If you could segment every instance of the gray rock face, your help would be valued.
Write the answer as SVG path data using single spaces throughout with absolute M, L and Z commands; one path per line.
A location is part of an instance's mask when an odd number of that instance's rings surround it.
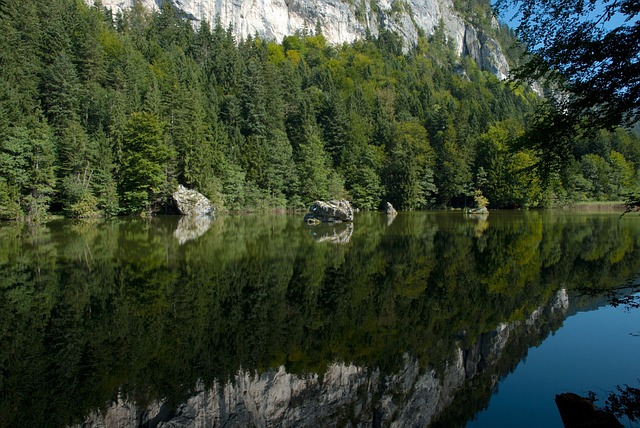
M 304 220 L 308 222 L 318 221 L 323 222 L 334 222 L 353 221 L 354 215 L 353 210 L 348 200 L 332 200 L 330 201 L 315 201 L 309 209 L 309 213 L 305 215 Z
M 406 47 L 416 44 L 419 32 L 423 31 L 429 36 L 442 21 L 446 33 L 453 43 L 459 55 L 469 55 L 484 69 L 502 79 L 506 77 L 509 68 L 500 46 L 495 40 L 488 38 L 466 23 L 453 8 L 453 0 L 409 0 L 403 3 L 392 0 L 360 1 L 338 0 L 169 0 L 194 21 L 205 20 L 213 24 L 218 18 L 224 28 L 232 25 L 238 39 L 256 35 L 281 42 L 283 38 L 305 28 L 312 29 L 319 23 L 324 35 L 330 43 L 337 44 L 348 43 L 364 38 L 368 30 L 374 37 L 383 29 L 394 31 L 404 37 Z M 135 0 L 102 0 L 102 5 L 118 12 L 130 8 Z M 148 9 L 157 10 L 164 0 L 139 0 Z M 84 0 L 92 6 L 95 0 Z M 499 25 L 496 19 L 492 25 Z
M 189 216 L 211 216 L 215 214 L 215 208 L 205 196 L 194 190 L 188 189 L 181 185 L 179 185 L 177 190 L 174 192 L 172 196 L 181 214 Z
M 472 25 L 465 25 L 465 30 L 462 55 L 471 57 L 479 65 L 481 69 L 488 71 L 502 80 L 507 79 L 510 69 L 500 45 L 493 39 L 488 37 L 484 32 L 476 30 Z

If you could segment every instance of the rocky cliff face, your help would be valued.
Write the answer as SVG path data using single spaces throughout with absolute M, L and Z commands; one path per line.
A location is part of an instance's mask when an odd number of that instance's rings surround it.
M 403 368 L 394 374 L 386 375 L 375 369 L 340 363 L 331 364 L 324 374 L 299 375 L 288 373 L 283 366 L 260 374 L 240 369 L 231 383 L 215 384 L 210 389 L 200 385 L 196 386 L 191 397 L 176 408 L 170 408 L 160 400 L 143 409 L 121 398 L 104 412 L 95 412 L 82 424 L 82 428 L 100 428 L 113 426 L 204 427 L 240 427 L 295 426 L 299 427 L 338 426 L 366 427 L 375 426 L 428 426 L 453 402 L 455 395 L 467 381 L 484 373 L 494 386 L 504 373 L 499 373 L 495 367 L 511 341 L 521 340 L 523 335 L 534 337 L 546 336 L 549 332 L 549 321 L 565 319 L 569 303 L 566 291 L 561 289 L 549 304 L 536 310 L 526 320 L 500 325 L 494 330 L 482 335 L 473 345 L 465 349 L 459 348 L 441 370 L 423 370 L 416 359 L 405 355 Z
M 476 61 L 480 67 L 503 79 L 508 75 L 509 67 L 500 45 L 480 30 L 466 23 L 455 11 L 451 0 L 265 0 L 139 0 L 147 9 L 157 9 L 165 1 L 170 1 L 194 21 L 204 20 L 215 22 L 219 19 L 223 26 L 233 25 L 238 39 L 257 34 L 262 37 L 279 41 L 285 36 L 306 28 L 312 30 L 318 25 L 329 42 L 337 44 L 348 43 L 365 36 L 368 30 L 374 37 L 383 28 L 399 33 L 405 40 L 407 46 L 417 42 L 419 30 L 431 35 L 441 21 L 460 56 L 468 55 Z M 102 0 L 103 5 L 115 11 L 121 11 L 131 7 L 135 0 Z M 95 0 L 86 0 L 90 5 Z

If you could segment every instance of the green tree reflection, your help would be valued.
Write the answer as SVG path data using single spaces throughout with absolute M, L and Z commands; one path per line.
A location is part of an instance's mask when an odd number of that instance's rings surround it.
M 576 215 L 530 212 L 492 214 L 490 219 L 465 218 L 459 213 L 434 212 L 400 214 L 389 227 L 383 214 L 359 214 L 351 238 L 345 244 L 318 243 L 299 218 L 287 215 L 219 217 L 204 235 L 181 246 L 173 234 L 179 218 L 130 219 L 94 222 L 54 222 L 35 228 L 19 225 L 0 225 L 0 426 L 61 426 L 81 421 L 91 409 L 102 408 L 120 395 L 141 404 L 164 398 L 169 404 L 182 402 L 199 381 L 208 386 L 231 380 L 240 368 L 260 372 L 282 365 L 291 373 L 323 373 L 331 362 L 342 361 L 391 373 L 402 367 L 404 354 L 417 358 L 422 367 L 443 367 L 459 347 L 468 347 L 501 323 L 523 319 L 552 299 L 559 288 L 611 289 L 640 272 L 640 227 L 635 218 L 612 215 Z M 560 323 L 550 325 L 545 332 L 524 332 L 497 364 L 508 372 L 531 345 L 539 342 Z M 471 385 L 466 399 L 479 401 L 487 395 L 487 381 L 480 376 Z

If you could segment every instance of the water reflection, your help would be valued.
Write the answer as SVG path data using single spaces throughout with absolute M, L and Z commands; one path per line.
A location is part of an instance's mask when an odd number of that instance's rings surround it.
M 126 424 L 165 420 L 241 425 L 249 421 L 257 425 L 309 420 L 309 425 L 401 423 L 440 426 L 461 425 L 485 404 L 497 380 L 563 322 L 574 287 L 603 288 L 617 286 L 640 271 L 640 226 L 635 218 L 531 213 L 492 214 L 490 224 L 467 220 L 459 213 L 402 213 L 388 228 L 386 215 L 360 213 L 347 233 L 349 245 L 318 245 L 298 216 L 250 216 L 217 218 L 203 235 L 183 246 L 174 236 L 179 218 L 113 220 L 93 224 L 57 222 L 37 230 L 9 225 L 0 226 L 0 425 L 59 426 L 116 418 Z
M 340 422 L 354 421 L 359 426 L 404 426 L 426 427 L 434 422 L 453 427 L 457 421 L 443 419 L 459 392 L 468 389 L 465 384 L 472 379 L 488 378 L 488 387 L 494 386 L 497 379 L 495 370 L 503 361 L 505 350 L 524 336 L 545 337 L 549 332 L 549 325 L 556 327 L 560 324 L 566 312 L 568 300 L 565 290 L 560 290 L 547 306 L 540 308 L 525 320 L 500 324 L 496 329 L 480 335 L 474 343 L 464 349 L 457 347 L 451 357 L 440 368 L 425 368 L 418 359 L 404 354 L 398 370 L 388 374 L 377 367 L 358 366 L 352 363 L 332 362 L 321 374 L 289 373 L 285 364 L 262 372 L 240 368 L 228 382 L 216 382 L 208 389 L 201 381 L 197 384 L 186 401 L 169 413 L 165 402 L 159 401 L 141 409 L 121 399 L 103 412 L 93 412 L 87 420 L 87 426 L 149 426 L 154 421 L 162 420 L 185 426 L 288 426 L 293 425 L 305 427 L 333 426 Z
M 394 221 L 396 218 L 398 214 L 397 211 L 396 212 L 394 208 L 392 211 L 387 211 L 386 216 L 387 214 L 387 227 L 391 226 L 391 225 Z
M 305 221 L 305 226 L 309 231 L 314 240 L 319 243 L 327 242 L 334 244 L 344 244 L 349 243 L 353 234 L 354 226 L 352 222 L 340 223 L 322 223 L 310 224 Z
M 178 241 L 180 245 L 182 245 L 189 241 L 194 240 L 205 234 L 209 229 L 213 220 L 212 216 L 200 216 L 190 215 L 188 216 L 181 216 L 179 220 L 176 228 L 173 234 Z

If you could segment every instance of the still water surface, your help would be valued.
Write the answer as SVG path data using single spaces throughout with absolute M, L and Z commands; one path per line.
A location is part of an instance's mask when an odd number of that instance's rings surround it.
M 80 222 L 58 221 L 37 229 L 9 224 L 0 225 L 0 426 L 139 425 L 262 426 L 296 425 L 303 426 L 461 426 L 562 426 L 553 400 L 556 393 L 594 391 L 603 397 L 622 382 L 638 388 L 640 339 L 639 311 L 607 307 L 607 298 L 584 291 L 622 287 L 640 276 L 640 217 L 615 214 L 532 212 L 494 212 L 487 218 L 469 218 L 460 213 L 400 213 L 394 220 L 378 213 L 358 214 L 353 224 L 310 227 L 294 215 L 232 216 L 194 222 L 176 217 Z
M 562 427 L 562 421 L 554 401 L 555 394 L 573 392 L 585 396 L 591 391 L 597 394 L 601 406 L 609 393 L 615 391 L 617 385 L 639 386 L 640 363 L 637 356 L 640 349 L 640 310 L 626 310 L 620 307 L 606 306 L 598 309 L 573 315 L 566 319 L 561 328 L 538 347 L 530 349 L 525 360 L 521 361 L 516 370 L 500 383 L 486 410 L 482 411 L 468 424 L 467 428 L 490 427 L 509 427 L 517 420 L 517 427 Z M 628 426 L 635 426 L 627 419 L 620 419 Z

